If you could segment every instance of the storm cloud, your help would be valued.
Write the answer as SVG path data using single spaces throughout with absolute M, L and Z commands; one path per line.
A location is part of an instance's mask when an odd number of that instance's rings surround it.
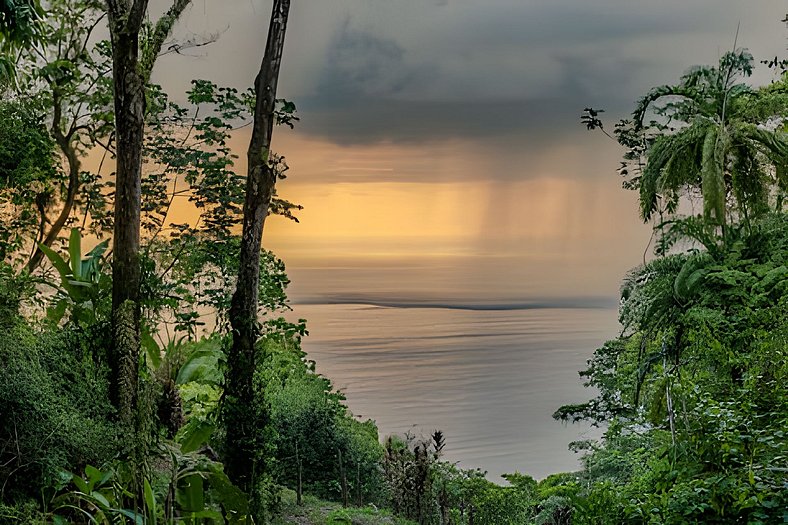
M 304 130 L 341 144 L 383 141 L 419 142 L 452 138 L 495 139 L 505 136 L 532 137 L 557 134 L 575 124 L 580 110 L 586 105 L 605 107 L 613 118 L 625 115 L 636 97 L 653 85 L 673 81 L 691 64 L 715 61 L 721 49 L 731 46 L 738 22 L 742 21 L 741 42 L 761 50 L 785 47 L 777 2 L 763 2 L 743 8 L 735 2 L 643 3 L 612 1 L 582 2 L 516 2 L 495 0 L 487 2 L 447 2 L 423 5 L 407 1 L 382 3 L 374 1 L 350 9 L 328 40 L 312 92 L 299 100 L 305 115 Z
M 587 149 L 576 157 L 594 154 L 595 142 L 590 142 L 578 120 L 583 107 L 604 108 L 610 125 L 630 112 L 634 101 L 652 86 L 675 81 L 690 65 L 714 63 L 732 44 L 739 25 L 739 45 L 749 47 L 757 58 L 785 54 L 784 1 L 684 0 L 643 1 L 617 0 L 306 0 L 294 2 L 278 94 L 296 103 L 302 119 L 294 133 L 307 139 L 331 143 L 341 147 L 393 144 L 406 147 L 466 140 L 489 156 L 503 158 L 505 150 L 516 153 L 507 164 L 536 163 L 571 143 Z M 217 43 L 181 55 L 162 56 L 154 77 L 177 99 L 193 78 L 206 78 L 242 89 L 251 84 L 261 57 L 270 3 L 262 0 L 220 2 L 196 1 L 176 33 L 176 38 L 222 31 Z M 408 180 L 422 175 L 395 172 L 370 174 L 369 180 Z M 506 179 L 523 175 L 508 169 L 490 169 L 490 177 Z M 762 66 L 753 82 L 768 82 L 770 73 Z M 337 178 L 359 180 L 357 171 Z

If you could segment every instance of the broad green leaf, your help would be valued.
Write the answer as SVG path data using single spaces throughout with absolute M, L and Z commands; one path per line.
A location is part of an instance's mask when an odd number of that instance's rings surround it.
M 183 510 L 190 513 L 204 511 L 204 486 L 202 477 L 198 474 L 193 474 L 184 478 L 176 489 L 176 500 Z
M 110 469 L 102 473 L 102 475 L 97 484 L 97 486 L 104 486 L 104 484 L 112 478 L 114 474 L 113 470 Z
M 63 282 L 66 282 L 71 271 L 68 265 L 62 257 L 46 245 L 39 243 L 39 248 L 47 257 L 58 272 Z
M 68 279 L 67 282 L 70 286 L 78 287 L 83 288 L 89 288 L 93 286 L 93 284 L 89 282 L 82 281 L 70 279 Z
M 77 280 L 81 279 L 82 275 L 81 252 L 81 235 L 78 228 L 72 228 L 71 230 L 68 249 L 69 253 L 71 270 L 74 277 Z
M 124 509 L 118 509 L 117 512 L 122 515 L 132 520 L 135 525 L 145 525 L 144 517 L 139 513 Z
M 248 498 L 244 492 L 232 483 L 224 471 L 223 466 L 219 463 L 213 463 L 209 466 L 210 474 L 209 481 L 212 492 L 216 494 L 229 514 L 244 517 L 249 514 L 249 503 Z
M 101 505 L 107 509 L 111 509 L 111 505 L 107 498 L 101 493 L 97 491 L 90 492 L 91 497 Z
M 104 240 L 87 253 L 85 258 L 82 262 L 82 279 L 96 278 L 94 277 L 99 271 L 99 267 L 102 257 L 108 246 L 108 240 Z
M 141 345 L 145 350 L 148 364 L 153 370 L 158 369 L 161 363 L 161 352 L 158 345 L 152 336 L 149 330 L 143 329 L 140 334 L 141 338 Z
M 210 384 L 220 384 L 222 380 L 222 375 L 219 366 L 219 361 L 222 357 L 222 353 L 217 344 L 214 348 L 199 350 L 191 354 L 185 363 L 181 366 L 176 379 L 176 384 L 184 384 L 192 381 Z
M 85 468 L 85 473 L 89 482 L 89 486 L 91 491 L 95 488 L 103 477 L 104 473 L 103 474 L 100 470 L 88 464 Z
M 91 491 L 92 487 L 89 487 L 88 482 L 87 482 L 79 476 L 75 474 L 72 478 L 72 481 L 79 491 L 84 492 L 82 493 L 89 494 Z
M 143 490 L 145 502 L 147 508 L 148 514 L 150 517 L 149 525 L 155 525 L 157 518 L 156 501 L 151 487 L 149 481 L 145 478 Z
M 105 239 L 98 244 L 87 253 L 85 257 L 92 258 L 97 258 L 95 259 L 101 258 L 108 247 L 109 240 Z
M 192 419 L 181 430 L 178 435 L 178 440 L 180 443 L 182 452 L 187 453 L 197 450 L 209 440 L 212 434 L 215 429 L 215 425 L 207 421 L 202 420 Z

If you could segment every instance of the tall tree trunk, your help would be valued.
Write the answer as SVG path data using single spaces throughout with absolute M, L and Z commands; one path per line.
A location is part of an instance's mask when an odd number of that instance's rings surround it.
M 264 224 L 275 188 L 276 174 L 269 162 L 271 139 L 275 117 L 274 113 L 277 87 L 290 4 L 290 0 L 274 0 L 264 56 L 255 83 L 256 102 L 252 135 L 247 155 L 248 166 L 238 278 L 235 292 L 232 297 L 229 318 L 232 329 L 232 344 L 228 357 L 228 367 L 224 396 L 224 421 L 226 428 L 225 464 L 229 478 L 243 488 L 248 489 L 254 481 L 254 476 L 265 472 L 257 436 L 266 422 L 262 400 L 258 400 L 253 410 L 253 376 L 256 365 L 255 346 L 259 331 L 258 320 L 260 254 Z M 256 412 L 260 417 L 249 417 Z
M 130 12 L 118 13 L 110 8 L 110 27 L 112 38 L 112 50 L 116 135 L 116 173 L 113 251 L 113 276 L 112 309 L 113 345 L 110 363 L 113 379 L 111 393 L 121 421 L 128 426 L 133 426 L 136 409 L 139 353 L 140 349 L 140 314 L 139 297 L 141 276 L 139 258 L 140 235 L 141 172 L 145 102 L 144 82 L 138 67 L 140 18 L 138 23 L 130 18 Z
M 144 42 L 142 62 L 140 58 L 140 32 L 148 7 L 148 0 L 106 0 L 112 46 L 112 53 L 116 139 L 116 176 L 113 251 L 112 325 L 113 347 L 110 359 L 112 378 L 111 397 L 118 410 L 119 419 L 129 427 L 134 427 L 137 404 L 138 365 L 140 353 L 140 307 L 139 300 L 141 279 L 140 258 L 140 230 L 141 174 L 145 108 L 145 87 L 163 43 L 190 0 L 175 0 L 166 13 L 157 22 L 151 37 Z

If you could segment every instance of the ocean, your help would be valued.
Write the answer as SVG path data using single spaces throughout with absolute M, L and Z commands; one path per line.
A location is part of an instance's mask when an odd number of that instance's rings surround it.
M 533 303 L 437 304 L 425 303 L 359 304 L 316 301 L 312 304 L 295 304 L 293 315 L 307 319 L 309 334 L 302 346 L 317 363 L 317 371 L 326 376 L 346 395 L 348 406 L 358 418 L 376 420 L 382 439 L 391 434 L 409 433 L 426 437 L 439 428 L 446 438 L 445 458 L 465 468 L 479 468 L 488 472 L 488 479 L 501 482 L 500 474 L 517 471 L 540 479 L 550 474 L 579 469 L 581 459 L 567 448 L 571 441 L 599 437 L 600 431 L 581 424 L 566 425 L 552 419 L 551 415 L 560 405 L 585 401 L 594 393 L 584 387 L 578 374 L 597 347 L 618 334 L 617 311 L 612 307 L 574 308 Z

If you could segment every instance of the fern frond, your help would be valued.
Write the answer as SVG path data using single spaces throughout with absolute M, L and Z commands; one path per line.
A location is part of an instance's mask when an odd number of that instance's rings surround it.
M 723 166 L 725 144 L 726 140 L 723 133 L 714 126 L 709 126 L 704 139 L 702 154 L 701 189 L 703 198 L 704 210 L 704 215 L 708 220 L 712 220 L 722 226 L 725 222 L 725 209 L 726 191 Z
M 689 103 L 698 104 L 702 103 L 698 96 L 698 91 L 682 85 L 675 86 L 663 85 L 651 89 L 645 96 L 638 100 L 635 110 L 632 115 L 633 131 L 638 132 L 644 128 L 644 118 L 649 108 L 660 99 L 667 97 L 680 97 Z

